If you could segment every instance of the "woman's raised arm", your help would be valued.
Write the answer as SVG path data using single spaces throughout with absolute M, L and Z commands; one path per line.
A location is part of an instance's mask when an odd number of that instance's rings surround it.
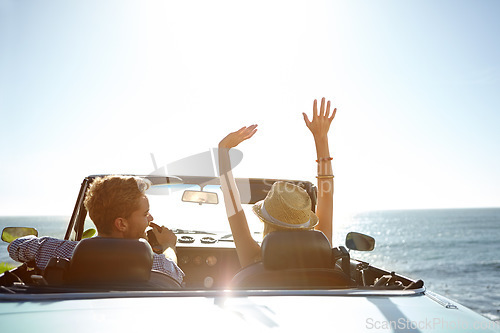
M 317 107 L 317 100 L 314 100 L 313 107 L 313 114 L 311 122 L 305 113 L 303 113 L 304 120 L 307 126 L 313 135 L 315 143 L 317 156 L 318 170 L 317 180 L 318 186 L 318 196 L 316 213 L 319 219 L 317 229 L 323 232 L 331 243 L 332 239 L 333 200 L 333 192 L 334 186 L 332 166 L 332 159 L 330 155 L 328 141 L 328 133 L 331 123 L 335 116 L 336 112 L 336 108 L 330 113 L 330 101 L 328 101 L 325 110 L 325 98 L 322 98 L 319 113 Z
M 220 141 L 218 148 L 219 164 L 219 168 L 221 187 L 224 199 L 226 211 L 230 225 L 238 256 L 241 266 L 244 267 L 255 262 L 256 258 L 260 258 L 260 247 L 252 237 L 249 229 L 246 217 L 241 205 L 240 195 L 238 190 L 232 173 L 229 152 L 231 148 L 235 147 L 243 141 L 252 137 L 257 130 L 257 125 L 251 125 L 229 134 Z

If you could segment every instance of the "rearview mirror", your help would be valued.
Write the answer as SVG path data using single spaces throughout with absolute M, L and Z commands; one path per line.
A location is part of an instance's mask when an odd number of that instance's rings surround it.
M 35 228 L 23 227 L 7 227 L 3 229 L 1 239 L 6 242 L 10 243 L 16 239 L 22 237 L 30 235 L 38 236 L 38 232 Z
M 217 193 L 212 192 L 198 191 L 187 190 L 183 192 L 182 201 L 185 202 L 191 202 L 201 204 L 218 204 L 218 197 Z
M 347 248 L 352 249 L 350 250 L 365 251 L 372 251 L 374 248 L 375 244 L 375 240 L 373 237 L 359 233 L 355 232 L 349 232 L 346 237 L 345 243 Z

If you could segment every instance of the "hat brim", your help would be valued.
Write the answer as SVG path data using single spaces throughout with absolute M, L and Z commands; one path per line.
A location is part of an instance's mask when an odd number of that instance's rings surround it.
M 264 200 L 261 200 L 253 205 L 252 210 L 257 216 L 260 220 L 264 222 L 283 229 L 298 230 L 308 230 L 312 229 L 317 226 L 319 220 L 316 214 L 312 211 L 310 211 L 310 222 L 309 226 L 305 227 L 294 227 L 292 223 L 290 227 L 282 226 L 284 225 L 279 225 L 267 219 L 262 215 L 261 210 Z

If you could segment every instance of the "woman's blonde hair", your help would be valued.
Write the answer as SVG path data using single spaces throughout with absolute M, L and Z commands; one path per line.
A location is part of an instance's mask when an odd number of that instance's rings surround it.
M 264 223 L 263 221 L 264 226 L 263 233 L 263 238 L 268 235 L 268 234 L 272 232 L 281 230 L 285 230 L 278 227 L 276 227 L 267 223 Z
M 128 218 L 133 212 L 139 208 L 139 199 L 145 195 L 145 191 L 149 188 L 150 184 L 148 180 L 142 178 L 129 176 L 106 176 L 96 178 L 87 190 L 84 202 L 85 207 L 89 213 L 91 219 L 100 233 L 108 233 L 112 232 L 113 224 L 114 220 L 119 217 Z
M 281 228 L 277 226 L 267 223 L 263 222 L 264 226 L 263 233 L 263 238 L 269 234 L 270 233 L 276 231 L 289 231 L 291 232 L 303 230 L 304 229 L 299 229 Z

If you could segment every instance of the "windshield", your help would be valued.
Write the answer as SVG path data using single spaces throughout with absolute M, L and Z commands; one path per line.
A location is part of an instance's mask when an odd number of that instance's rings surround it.
M 150 209 L 150 213 L 154 218 L 153 222 L 158 225 L 162 225 L 172 230 L 177 233 L 187 233 L 194 232 L 213 233 L 227 240 L 231 239 L 231 231 L 227 217 L 220 185 L 205 185 L 202 191 L 216 193 L 218 200 L 218 204 L 202 204 L 183 201 L 182 197 L 185 191 L 201 191 L 201 186 L 194 184 L 169 184 L 167 185 L 154 185 L 145 192 L 149 199 Z M 263 224 L 252 211 L 252 204 L 242 204 L 250 229 L 255 240 L 262 241 L 262 236 Z M 87 215 L 85 222 L 85 230 L 96 227 Z M 247 195 L 244 193 L 240 193 L 243 200 Z
M 164 185 L 154 186 L 145 193 L 148 195 L 150 206 L 150 212 L 154 219 L 154 223 L 165 226 L 171 229 L 176 229 L 213 232 L 214 233 L 229 234 L 231 233 L 225 209 L 222 193 L 219 185 L 206 185 L 202 191 L 216 193 L 218 198 L 218 204 L 203 204 L 182 201 L 183 191 L 200 191 L 200 186 L 189 184 L 177 184 L 168 186 Z M 263 226 L 259 219 L 255 216 L 251 210 L 252 205 L 244 204 L 244 208 L 251 231 L 261 233 Z

